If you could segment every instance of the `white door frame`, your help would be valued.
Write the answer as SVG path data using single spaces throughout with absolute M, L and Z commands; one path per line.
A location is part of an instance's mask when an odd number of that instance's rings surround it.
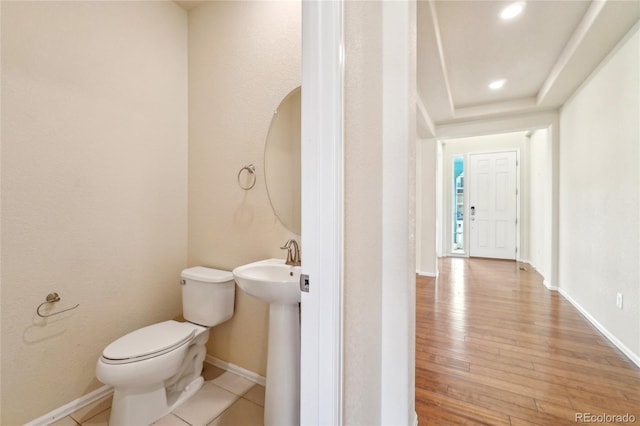
M 344 70 L 343 25 L 343 0 L 324 1 L 304 0 L 302 4 L 302 145 L 301 149 L 302 173 L 302 272 L 310 277 L 309 293 L 301 293 L 301 425 L 342 425 L 342 298 L 343 264 L 343 77 Z

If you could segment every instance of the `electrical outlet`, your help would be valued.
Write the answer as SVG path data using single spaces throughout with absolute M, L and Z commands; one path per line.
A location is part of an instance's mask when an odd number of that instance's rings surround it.
M 618 292 L 617 294 L 616 301 L 616 305 L 618 309 L 622 310 L 623 304 L 623 297 L 622 293 Z

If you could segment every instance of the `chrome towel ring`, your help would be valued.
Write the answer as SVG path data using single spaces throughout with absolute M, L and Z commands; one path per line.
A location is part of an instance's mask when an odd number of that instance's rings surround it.
M 47 304 L 53 303 L 57 302 L 61 300 L 60 296 L 56 292 L 47 294 L 46 301 L 42 303 L 37 307 L 36 312 L 39 317 L 45 318 L 63 313 L 77 308 L 80 304 L 77 304 L 73 307 L 60 311 L 48 314 L 44 314 L 40 313 L 41 307 Z
M 244 190 L 249 190 L 253 188 L 256 182 L 255 167 L 252 163 L 241 168 L 237 176 L 238 183 L 240 187 Z M 244 185 L 241 180 L 242 176 L 244 171 L 246 171 L 245 175 L 247 176 L 249 183 Z

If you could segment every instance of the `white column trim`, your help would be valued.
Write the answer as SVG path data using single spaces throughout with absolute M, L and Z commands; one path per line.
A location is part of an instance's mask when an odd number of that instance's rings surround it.
M 310 276 L 310 290 L 301 297 L 301 425 L 342 425 L 342 328 L 343 234 L 343 86 L 344 60 L 343 29 L 343 0 L 325 1 L 303 0 L 302 5 L 302 244 L 302 273 Z

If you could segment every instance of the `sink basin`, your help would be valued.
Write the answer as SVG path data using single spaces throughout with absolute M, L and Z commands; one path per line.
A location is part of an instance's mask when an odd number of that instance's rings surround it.
M 287 265 L 283 259 L 269 259 L 252 263 L 238 267 L 233 270 L 234 277 L 239 287 L 245 292 L 270 304 L 297 304 L 300 300 L 299 277 L 300 279 L 300 267 Z
M 264 426 L 300 425 L 300 316 L 299 305 L 301 294 L 299 287 L 300 267 L 287 265 L 283 259 L 269 259 L 241 266 L 234 269 L 233 274 L 236 282 L 243 291 L 268 303 L 269 303 L 269 320 L 267 366 L 264 412 Z

